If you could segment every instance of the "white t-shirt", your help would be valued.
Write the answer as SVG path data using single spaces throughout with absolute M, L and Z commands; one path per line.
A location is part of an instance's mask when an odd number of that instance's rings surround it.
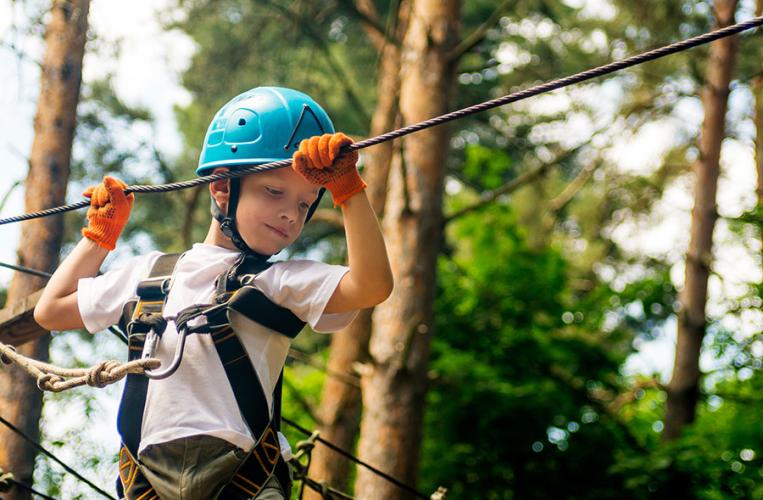
M 183 358 L 176 372 L 166 379 L 149 381 L 141 431 L 140 451 L 150 445 L 199 434 L 212 435 L 226 440 L 245 450 L 253 447 L 254 439 L 238 410 L 234 395 L 209 335 L 195 334 L 187 337 Z M 289 309 L 318 332 L 330 332 L 345 328 L 354 318 L 358 311 L 324 315 L 323 310 L 348 268 L 309 260 L 292 260 L 275 263 L 256 277 L 253 284 L 275 303 Z M 85 327 L 93 334 L 118 322 L 124 304 L 136 296 L 137 283 L 146 277 L 160 253 L 153 252 L 146 255 L 133 258 L 121 267 L 94 278 L 80 279 L 78 285 L 78 305 Z M 240 256 L 239 252 L 212 245 L 197 243 L 177 263 L 174 274 L 174 281 L 166 302 L 164 317 L 173 316 L 188 305 L 209 303 L 214 293 L 214 280 Z M 290 339 L 234 312 L 230 318 L 258 374 L 272 415 L 272 394 L 290 345 Z M 170 321 L 155 353 L 165 367 L 170 365 L 178 336 L 174 323 Z M 282 440 L 282 448 L 289 446 Z

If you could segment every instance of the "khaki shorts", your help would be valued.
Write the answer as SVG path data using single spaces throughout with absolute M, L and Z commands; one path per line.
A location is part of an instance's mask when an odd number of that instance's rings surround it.
M 139 454 L 138 460 L 143 474 L 161 500 L 205 500 L 216 499 L 224 487 L 230 480 L 246 457 L 246 452 L 225 440 L 205 435 L 198 435 L 149 446 Z M 273 474 L 268 480 L 255 498 L 259 500 L 285 500 L 284 489 Z M 126 492 L 126 499 L 133 500 L 130 492 Z

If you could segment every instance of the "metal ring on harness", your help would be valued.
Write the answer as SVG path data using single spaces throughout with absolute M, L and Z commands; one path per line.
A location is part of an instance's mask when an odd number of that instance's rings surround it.
M 181 328 L 178 332 L 178 337 L 175 348 L 175 353 L 171 364 L 164 370 L 158 371 L 146 369 L 144 371 L 145 376 L 151 379 L 156 380 L 167 378 L 175 372 L 179 366 L 183 356 L 184 349 L 187 333 L 187 328 Z M 147 336 L 142 358 L 147 356 L 152 357 L 158 342 L 158 336 L 152 329 Z M 155 337 L 157 342 L 152 344 L 151 348 L 149 348 L 150 353 L 145 349 Z
M 189 321 L 202 316 L 206 318 L 208 314 L 226 308 L 227 304 L 209 306 L 192 306 L 183 310 L 175 317 L 162 318 L 163 322 L 152 328 L 147 334 L 141 358 L 150 358 L 154 356 L 159 341 L 168 320 L 175 321 L 178 337 L 175 348 L 175 353 L 172 362 L 166 369 L 159 371 L 145 369 L 144 373 L 148 378 L 156 380 L 167 378 L 177 370 L 182 360 L 187 335 L 204 331 L 209 329 L 209 323 L 205 322 L 198 325 L 188 326 Z

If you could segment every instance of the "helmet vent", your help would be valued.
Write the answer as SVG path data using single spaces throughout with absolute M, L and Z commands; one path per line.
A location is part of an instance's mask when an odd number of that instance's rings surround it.
M 240 118 L 242 119 L 239 119 L 238 124 L 239 126 L 243 126 L 246 125 L 246 120 L 244 118 Z
M 231 147 L 231 151 L 234 153 L 237 152 L 237 145 L 232 145 Z

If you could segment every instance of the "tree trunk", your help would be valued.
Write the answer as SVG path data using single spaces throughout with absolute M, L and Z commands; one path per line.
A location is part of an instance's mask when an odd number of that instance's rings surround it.
M 751 86 L 755 102 L 754 115 L 754 122 L 756 131 L 755 148 L 755 160 L 757 175 L 757 203 L 759 211 L 763 206 L 763 74 L 759 74 L 753 77 Z M 756 0 L 755 17 L 763 16 L 763 0 Z M 763 243 L 763 227 L 760 236 Z M 760 251 L 763 256 L 763 244 Z
M 716 197 L 721 147 L 725 134 L 725 120 L 730 82 L 733 73 L 738 45 L 738 38 L 734 37 L 713 42 L 711 46 L 706 81 L 702 91 L 702 101 L 705 113 L 699 143 L 700 156 L 694 165 L 694 205 L 692 216 L 690 241 L 686 259 L 685 283 L 680 295 L 676 352 L 672 378 L 667 388 L 667 404 L 663 440 L 668 441 L 678 438 L 684 427 L 694 421 L 700 381 L 699 356 L 706 325 L 705 313 L 708 278 L 712 262 L 712 236 L 717 215 L 716 208 Z M 718 28 L 733 24 L 738 0 L 717 0 L 715 4 L 716 22 Z
M 76 122 L 76 109 L 79 98 L 82 64 L 86 37 L 89 0 L 54 0 L 50 19 L 45 36 L 46 47 L 40 81 L 40 92 L 34 124 L 35 134 L 30 155 L 29 170 L 25 186 L 25 212 L 31 212 L 64 204 L 69 173 L 71 150 Z M 28 435 L 36 439 L 39 435 L 39 421 L 42 405 L 42 395 L 31 378 L 13 365 L 0 372 L 0 413 Z M 33 268 L 52 272 L 58 261 L 63 233 L 63 217 L 55 216 L 23 222 L 18 257 L 19 264 Z M 36 450 L 7 428 L 0 428 L 0 463 L 5 470 L 13 472 L 19 482 L 31 485 Z M 44 279 L 16 272 L 9 288 L 8 304 L 44 287 Z M 47 361 L 50 336 L 45 336 L 18 348 L 20 354 Z M 3 497 L 8 500 L 31 498 L 27 492 L 17 488 Z
M 396 287 L 390 299 L 377 307 L 373 315 L 374 325 L 369 346 L 371 360 L 363 370 L 361 383 L 364 409 L 359 444 L 359 454 L 362 459 L 409 484 L 415 484 L 418 464 L 432 327 L 437 257 L 439 250 L 445 165 L 449 136 L 447 127 L 434 127 L 405 138 L 402 162 L 390 171 L 388 195 L 383 222 Z M 459 0 L 413 0 L 409 26 L 402 44 L 400 110 L 405 125 L 443 114 L 448 109 L 454 76 L 455 63 L 446 56 L 458 41 L 460 6 Z M 363 468 L 359 467 L 354 496 L 359 499 L 373 498 L 396 499 L 411 498 L 409 494 Z
M 359 388 L 352 386 L 337 378 L 327 377 L 323 390 L 319 411 L 321 436 L 345 450 L 350 450 L 354 447 L 361 411 L 361 393 Z M 370 136 L 375 136 L 393 129 L 399 115 L 400 57 L 398 48 L 392 44 L 383 42 L 379 63 L 378 90 L 378 100 L 370 128 Z M 353 363 L 368 361 L 368 344 L 372 323 L 372 308 L 360 312 L 355 321 L 345 329 L 332 335 L 328 370 L 333 373 L 353 374 Z M 389 141 L 369 149 L 364 159 L 365 167 L 364 176 L 369 186 L 368 195 L 375 212 L 380 218 L 384 211 L 387 192 L 387 181 L 396 143 Z M 347 488 L 351 463 L 346 458 L 324 446 L 317 446 L 313 452 L 309 476 L 343 491 Z M 401 36 L 404 32 L 407 19 L 407 0 L 402 0 L 398 9 L 397 35 Z M 305 491 L 305 500 L 320 500 L 321 495 L 309 489 Z

